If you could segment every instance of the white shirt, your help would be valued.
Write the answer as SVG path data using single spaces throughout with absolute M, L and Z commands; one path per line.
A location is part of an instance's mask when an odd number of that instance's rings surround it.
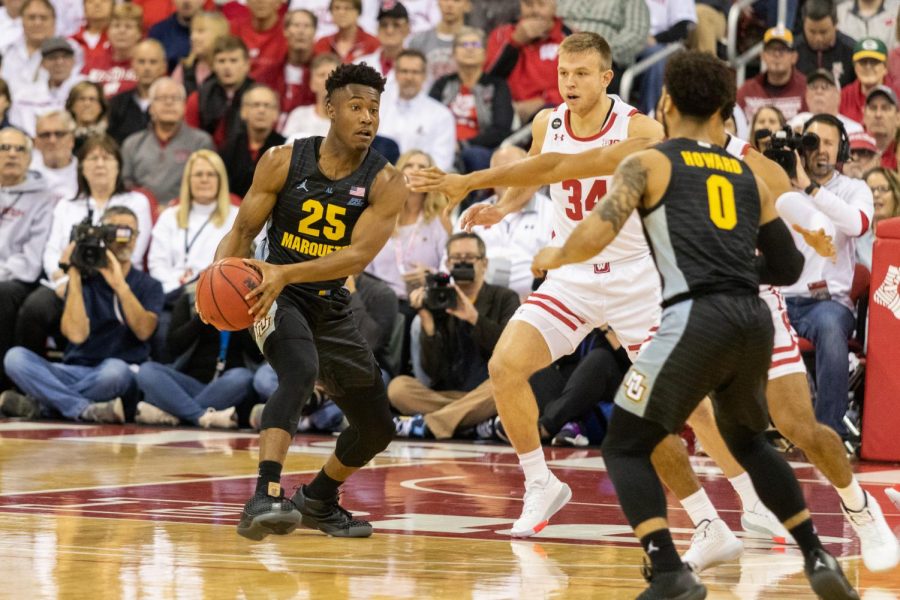
M 870 229 L 874 209 L 872 193 L 864 181 L 853 179 L 836 172 L 830 181 L 824 184 L 813 197 L 804 194 L 788 193 L 781 196 L 776 204 L 779 214 L 790 224 L 797 223 L 811 230 L 822 228 L 828 234 L 832 236 L 837 255 L 836 263 L 819 255 L 803 241 L 802 236 L 791 229 L 796 246 L 804 254 L 805 262 L 800 279 L 795 284 L 781 288 L 785 297 L 811 297 L 808 284 L 825 281 L 832 300 L 840 302 L 853 310 L 849 295 L 854 275 L 856 240 Z M 815 217 L 799 216 L 801 210 L 816 209 Z M 786 203 L 798 204 L 798 211 L 793 211 Z M 799 194 L 806 203 L 796 202 Z
M 334 24 L 329 10 L 330 0 L 290 0 L 289 10 L 306 9 L 316 15 L 318 24 L 315 36 L 316 40 L 337 32 L 337 28 Z M 377 31 L 377 14 L 379 10 L 381 0 L 362 0 L 362 11 L 357 24 L 368 33 L 375 35 Z
M 548 196 L 538 193 L 521 210 L 506 215 L 502 221 L 488 228 L 481 226 L 473 227 L 472 231 L 481 237 L 485 244 L 488 261 L 486 276 L 486 282 L 512 289 L 524 300 L 532 291 L 533 276 L 531 270 L 532 259 L 538 251 L 549 243 L 552 237 L 553 205 Z M 480 203 L 496 204 L 499 198 L 495 195 Z M 454 233 L 461 231 L 458 220 L 454 227 Z
M 401 153 L 415 149 L 422 150 L 431 156 L 435 165 L 445 171 L 452 170 L 456 146 L 456 124 L 454 116 L 446 106 L 430 97 L 424 90 L 411 100 L 401 99 L 398 94 L 387 94 L 382 96 L 380 126 L 377 134 L 393 139 L 398 144 Z
M 645 0 L 649 11 L 650 19 L 650 25 L 649 32 L 652 37 L 666 30 L 678 23 L 684 21 L 697 22 L 696 9 L 694 0 Z
M 34 150 L 32 159 L 29 169 L 38 172 L 44 178 L 47 183 L 48 191 L 53 198 L 55 202 L 73 199 L 77 194 L 78 187 L 77 178 L 78 161 L 73 157 L 67 166 L 60 168 L 52 168 L 48 167 L 44 164 L 42 156 L 40 152 Z
M 386 80 L 383 94 L 396 94 L 396 77 L 393 67 L 386 74 L 382 67 L 382 49 L 380 48 L 370 54 L 364 55 L 355 60 L 353 64 L 359 64 L 363 62 L 378 71 Z M 424 90 L 430 89 L 430 85 L 427 81 L 423 87 Z
M 56 15 L 56 36 L 68 37 L 77 33 L 84 22 L 84 3 L 71 0 L 50 0 L 54 6 Z
M 0 75 L 7 83 L 12 93 L 15 94 L 15 90 L 30 86 L 38 81 L 42 58 L 40 50 L 35 51 L 29 55 L 25 43 L 25 36 L 20 36 L 2 51 L 3 60 Z
M 383 280 L 402 299 L 407 299 L 408 293 L 402 274 L 416 269 L 421 266 L 434 271 L 442 270 L 442 260 L 448 235 L 439 216 L 426 223 L 421 214 L 416 223 L 397 227 L 397 231 L 389 239 L 367 267 L 365 271 Z
M 112 206 L 126 206 L 137 214 L 139 231 L 131 263 L 140 270 L 144 270 L 144 259 L 150 239 L 152 228 L 152 216 L 149 202 L 146 196 L 138 192 L 124 192 L 110 198 L 102 210 L 98 210 L 96 202 L 93 198 L 80 197 L 59 202 L 54 209 L 52 225 L 43 256 L 43 263 L 45 271 L 48 275 L 58 270 L 58 263 L 65 247 L 69 244 L 72 227 L 82 221 L 87 215 L 88 204 L 93 211 L 91 220 L 95 224 L 99 224 L 104 210 Z
M 38 81 L 29 85 L 24 85 L 15 89 L 11 87 L 11 91 L 13 98 L 9 114 L 10 122 L 21 128 L 31 137 L 35 136 L 37 117 L 53 110 L 63 110 L 71 88 L 79 82 L 84 80 L 84 76 L 73 69 L 71 76 L 58 87 L 54 88 L 49 87 L 45 71 L 41 69 L 38 76 Z
M 330 119 L 324 118 L 316 114 L 314 105 L 300 106 L 292 110 L 288 116 L 281 133 L 287 138 L 286 143 L 291 143 L 296 139 L 313 136 L 325 136 L 330 128 Z
M 17 18 L 13 19 L 9 16 L 6 7 L 0 7 L 0 45 L 6 45 L 11 41 L 15 40 L 23 35 L 23 30 L 21 16 Z
M 177 222 L 178 206 L 171 206 L 163 211 L 153 229 L 148 261 L 150 275 L 161 282 L 165 293 L 169 293 L 182 285 L 182 278 L 196 276 L 213 262 L 218 244 L 230 229 L 238 213 L 238 207 L 231 205 L 227 216 L 222 225 L 217 226 L 209 220 L 217 204 L 212 203 L 207 205 L 193 204 L 189 213 L 187 230 L 180 228 Z

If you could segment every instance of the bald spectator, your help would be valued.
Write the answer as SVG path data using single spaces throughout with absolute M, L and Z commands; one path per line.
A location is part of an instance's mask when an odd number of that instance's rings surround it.
M 386 78 L 385 93 L 395 93 L 396 81 L 394 70 L 394 64 L 403 48 L 404 42 L 410 33 L 410 21 L 408 12 L 404 5 L 398 1 L 383 5 L 378 14 L 378 38 L 380 46 L 375 52 L 358 58 L 353 62 L 360 63 L 364 62 L 373 68 Z
M 879 86 L 869 92 L 864 110 L 863 120 L 866 131 L 874 138 L 881 158 L 881 166 L 896 171 L 898 166 L 898 148 L 897 141 L 900 136 L 900 113 L 898 113 L 898 97 L 891 87 Z
M 130 135 L 122 145 L 123 165 L 123 175 L 126 185 L 143 187 L 154 195 L 160 206 L 164 206 L 178 195 L 184 166 L 192 152 L 201 149 L 214 150 L 214 144 L 209 134 L 191 127 L 184 122 L 185 106 L 185 95 L 183 86 L 168 77 L 162 77 L 151 85 L 149 94 L 150 104 L 149 110 L 150 124 L 146 130 Z
M 863 132 L 858 132 L 849 135 L 851 160 L 843 165 L 843 174 L 849 177 L 859 179 L 863 179 L 865 174 L 872 169 L 880 166 L 880 156 L 875 139 L 867 133 Z
M 15 90 L 34 83 L 39 79 L 42 60 L 41 47 L 43 42 L 54 36 L 56 24 L 55 8 L 48 0 L 26 0 L 22 6 L 21 14 L 23 35 L 17 38 L 0 40 L 0 55 L 2 55 L 2 67 L 0 67 L 0 75 L 7 83 L 15 95 Z
M 148 108 L 150 103 L 149 92 L 151 85 L 166 74 L 165 50 L 156 39 L 148 39 L 139 43 L 133 53 L 131 67 L 137 77 L 137 84 L 133 89 L 116 94 L 109 100 L 107 133 L 120 144 L 130 135 L 146 128 L 149 122 Z
M 743 84 L 737 92 L 737 101 L 750 121 L 758 109 L 764 106 L 775 106 L 781 111 L 785 118 L 789 120 L 799 113 L 806 111 L 805 99 L 806 87 L 806 77 L 795 68 L 798 58 L 794 45 L 793 33 L 783 28 L 771 28 L 764 34 L 764 48 L 761 56 L 764 67 L 763 72 Z
M 796 131 L 802 130 L 803 126 L 809 118 L 816 114 L 826 113 L 836 117 L 844 124 L 846 132 L 850 134 L 863 131 L 862 124 L 844 115 L 839 112 L 841 92 L 837 85 L 835 77 L 831 71 L 823 69 L 817 69 L 807 75 L 805 99 L 807 111 L 799 114 L 789 120 L 789 125 Z
M 61 37 L 54 37 L 44 41 L 41 48 L 42 60 L 42 69 L 46 74 L 30 85 L 23 85 L 13 90 L 13 104 L 10 116 L 10 121 L 24 130 L 30 135 L 34 135 L 35 120 L 38 115 L 51 111 L 64 108 L 69 93 L 73 86 L 84 78 L 75 68 L 74 48 L 69 41 Z
M 883 41 L 873 38 L 866 38 L 858 41 L 854 48 L 853 60 L 856 80 L 843 88 L 841 94 L 840 112 L 851 119 L 858 121 L 862 119 L 866 97 L 871 90 L 880 85 L 888 85 L 894 88 L 892 80 L 887 76 L 887 49 Z
M 801 20 L 803 35 L 796 40 L 795 46 L 798 52 L 797 67 L 804 75 L 821 68 L 831 71 L 842 88 L 856 79 L 852 58 L 855 41 L 838 29 L 837 13 L 832 0 L 806 0 L 801 10 Z
M 869 37 L 886 41 L 889 50 L 896 46 L 895 30 L 897 22 L 898 10 L 900 10 L 900 0 L 846 0 L 837 4 L 837 20 L 843 33 L 856 40 Z
M 517 23 L 499 27 L 490 33 L 487 45 L 487 66 L 485 70 L 489 74 L 506 79 L 510 89 L 515 110 L 522 122 L 527 122 L 544 106 L 561 104 L 562 100 L 557 87 L 557 56 L 559 44 L 571 31 L 556 15 L 556 0 L 521 0 L 520 6 L 521 16 Z
M 142 12 L 141 7 L 131 3 L 115 5 L 108 30 L 109 46 L 102 51 L 91 54 L 82 71 L 90 81 L 100 83 L 104 89 L 104 93 L 108 98 L 118 93 L 132 89 L 137 83 L 137 77 L 132 67 L 132 59 L 135 48 L 143 37 Z
M 84 0 L 83 11 L 85 20 L 81 27 L 70 39 L 81 47 L 86 62 L 92 59 L 92 55 L 96 52 L 100 52 L 109 47 L 108 35 L 107 31 L 115 4 L 115 0 Z
M 317 99 L 311 87 L 313 52 L 317 22 L 316 16 L 310 11 L 303 9 L 289 11 L 284 17 L 284 33 L 288 49 L 285 57 L 280 88 L 276 88 L 281 98 L 281 112 L 287 114 L 298 107 L 314 104 Z
M 279 99 L 276 92 L 270 88 L 261 84 L 254 84 L 242 96 L 240 113 L 243 126 L 237 135 L 229 140 L 220 150 L 220 154 L 227 168 L 230 191 L 243 198 L 249 189 L 252 182 L 256 166 L 262 156 L 268 149 L 285 143 L 285 137 L 274 130 L 279 117 Z
M 172 71 L 177 65 L 180 60 L 189 54 L 191 45 L 190 38 L 191 31 L 190 26 L 191 21 L 196 14 L 202 10 L 205 0 L 177 0 L 174 4 L 175 10 L 170 16 L 154 25 L 148 30 L 148 36 L 159 41 L 166 50 L 167 72 Z
M 456 71 L 456 67 L 453 57 L 454 39 L 465 24 L 466 17 L 472 13 L 472 0 L 439 0 L 438 4 L 441 14 L 441 20 L 435 27 L 412 36 L 408 43 L 408 48 L 418 50 L 424 54 L 428 65 L 428 81 L 433 82 L 440 78 Z M 516 8 L 519 3 L 515 0 Z
M 31 140 L 21 131 L 11 128 L 5 128 L 0 131 L 0 355 L 4 354 L 13 345 L 16 317 L 20 306 L 35 287 L 41 272 L 41 253 L 49 233 L 54 202 L 42 178 L 28 171 L 31 155 Z M 0 388 L 8 387 L 9 381 L 0 367 Z
M 251 62 L 250 77 L 255 81 L 279 90 L 283 85 L 282 80 L 284 58 L 288 50 L 282 18 L 279 10 L 283 0 L 254 0 L 247 3 L 251 18 L 232 21 L 232 33 L 242 39 L 248 49 Z
M 313 59 L 310 78 L 310 87 L 315 96 L 315 103 L 311 105 L 300 106 L 292 110 L 285 122 L 281 133 L 292 141 L 297 138 L 315 136 L 325 136 L 329 130 L 331 122 L 326 111 L 327 90 L 325 85 L 328 77 L 335 68 L 341 64 L 341 59 L 332 53 L 318 55 Z
M 30 168 L 38 172 L 43 178 L 54 201 L 67 200 L 75 197 L 78 189 L 77 161 L 73 155 L 75 140 L 74 135 L 75 121 L 65 109 L 56 109 L 48 112 L 36 118 L 36 134 L 34 142 L 35 150 Z
M 378 39 L 365 31 L 360 27 L 359 22 L 362 6 L 361 0 L 331 0 L 329 6 L 329 12 L 337 29 L 336 33 L 321 38 L 315 43 L 314 50 L 315 54 L 330 52 L 339 56 L 344 63 L 351 63 L 361 56 L 373 53 L 379 46 Z

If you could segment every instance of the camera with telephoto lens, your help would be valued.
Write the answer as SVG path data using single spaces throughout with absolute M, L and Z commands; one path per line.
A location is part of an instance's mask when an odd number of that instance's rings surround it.
M 91 275 L 98 269 L 105 267 L 108 261 L 106 251 L 112 243 L 127 244 L 131 239 L 133 232 L 131 228 L 112 224 L 93 225 L 89 216 L 87 218 L 73 227 L 70 240 L 76 242 L 70 261 L 84 275 Z
M 754 134 L 758 145 L 759 140 L 769 137 L 769 144 L 763 154 L 781 166 L 792 180 L 796 177 L 796 156 L 795 151 L 804 156 L 819 149 L 820 139 L 814 132 L 808 132 L 801 134 L 795 133 L 790 126 L 786 126 L 782 129 L 774 132 L 767 129 L 761 129 Z
M 457 294 L 455 289 L 450 284 L 451 277 L 450 274 L 439 272 L 437 273 L 426 273 L 424 307 L 433 312 L 456 308 L 457 304 Z

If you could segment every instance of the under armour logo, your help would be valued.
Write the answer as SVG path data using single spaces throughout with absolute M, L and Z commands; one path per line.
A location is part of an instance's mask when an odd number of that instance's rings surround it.
M 565 134 L 561 133 L 554 133 L 553 138 L 554 141 L 563 141 L 565 138 Z
M 304 179 L 301 183 L 296 186 L 295 189 L 304 191 L 309 192 L 308 188 L 307 187 L 307 179 Z
M 813 570 L 817 570 L 827 568 L 827 566 L 821 559 L 817 557 L 814 564 Z
M 652 541 L 648 544 L 647 549 L 647 553 L 648 555 L 653 553 L 659 550 L 659 549 Z
M 893 266 L 888 267 L 887 273 L 884 280 L 877 290 L 873 294 L 874 300 L 877 305 L 885 307 L 893 313 L 896 319 L 900 319 L 900 293 L 898 293 L 898 286 L 900 286 L 900 267 Z

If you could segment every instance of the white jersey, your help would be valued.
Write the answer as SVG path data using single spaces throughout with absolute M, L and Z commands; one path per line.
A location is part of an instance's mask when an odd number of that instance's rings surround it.
M 569 154 L 580 153 L 593 148 L 608 146 L 627 138 L 630 117 L 640 112 L 614 95 L 609 95 L 612 102 L 610 113 L 600 132 L 588 138 L 580 138 L 573 133 L 569 120 L 569 112 L 565 102 L 554 109 L 548 121 L 548 126 L 541 150 L 542 153 L 555 152 Z M 584 179 L 570 179 L 550 185 L 550 195 L 553 202 L 553 238 L 549 246 L 562 246 L 574 229 L 590 212 L 607 191 L 612 181 L 612 175 Z M 603 266 L 617 261 L 632 260 L 650 255 L 650 250 L 644 235 L 639 215 L 636 210 L 629 218 L 615 239 L 602 252 L 582 263 Z

